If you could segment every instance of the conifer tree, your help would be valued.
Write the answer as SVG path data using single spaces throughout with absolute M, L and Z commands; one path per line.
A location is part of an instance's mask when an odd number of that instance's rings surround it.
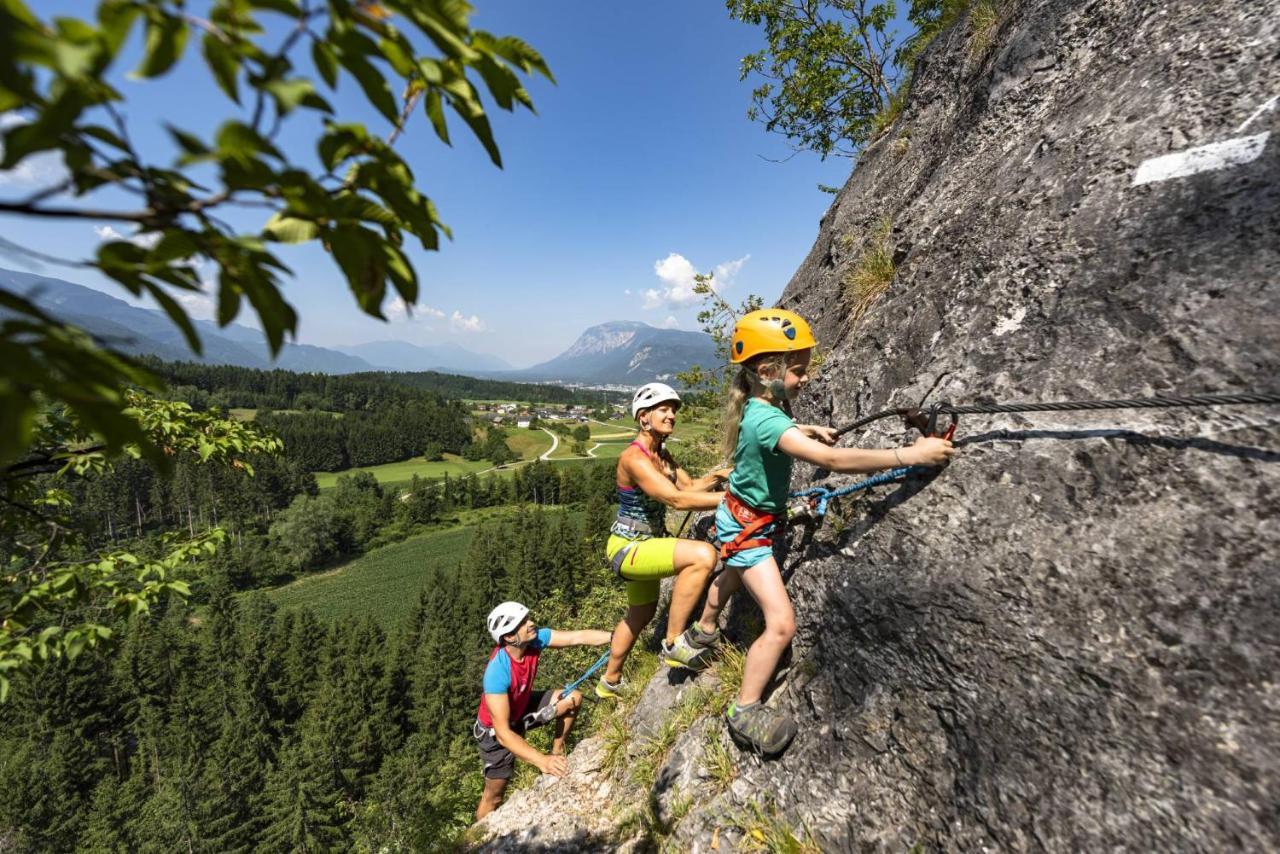
M 77 846 L 84 850 L 106 854 L 127 854 L 138 849 L 139 845 L 131 833 L 130 824 L 138 805 L 130 803 L 130 793 L 113 774 L 108 774 L 95 787 L 84 829 Z
M 326 852 L 344 847 L 343 822 L 339 808 L 340 790 L 315 756 L 308 753 L 299 740 L 287 744 L 280 753 L 280 762 L 268 778 L 264 815 L 265 829 L 260 842 L 260 850 L 267 852 Z

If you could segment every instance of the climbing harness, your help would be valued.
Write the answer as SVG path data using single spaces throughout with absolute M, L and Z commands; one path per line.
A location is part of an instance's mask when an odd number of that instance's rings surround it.
M 840 427 L 836 431 L 837 438 L 851 431 L 879 420 L 896 416 L 904 419 L 909 425 L 918 427 L 922 421 L 935 423 L 939 414 L 956 415 L 1040 412 L 1089 411 L 1115 409 L 1194 407 L 1226 405 L 1280 404 L 1280 393 L 1240 393 L 1236 394 L 1207 394 L 1180 396 L 1161 396 L 1145 398 L 1083 400 L 1079 401 L 1001 403 L 975 404 L 959 406 L 948 403 L 937 403 L 923 410 L 916 408 L 889 409 L 880 411 Z
M 763 511 L 748 505 L 731 492 L 726 492 L 725 506 L 742 528 L 732 540 L 723 544 L 720 549 L 720 556 L 723 561 L 739 552 L 758 547 L 768 547 L 772 545 L 772 537 L 763 535 L 765 531 L 779 520 L 779 514 Z
M 609 661 L 610 651 L 606 651 L 579 677 L 575 680 L 567 684 L 560 695 L 560 700 L 568 697 L 570 693 L 595 672 Z

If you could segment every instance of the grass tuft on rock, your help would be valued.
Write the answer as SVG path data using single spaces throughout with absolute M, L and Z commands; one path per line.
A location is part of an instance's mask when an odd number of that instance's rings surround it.
M 751 852 L 769 852 L 773 854 L 821 854 L 821 849 L 807 827 L 802 826 L 798 834 L 778 812 L 772 802 L 762 805 L 756 802 L 747 802 L 746 811 L 729 816 L 728 822 L 742 832 L 743 838 L 736 850 Z
M 891 238 L 892 221 L 886 216 L 868 238 L 862 254 L 842 279 L 842 289 L 845 302 L 849 309 L 849 319 L 854 322 L 861 317 L 875 300 L 888 290 L 896 271 L 893 256 L 893 246 Z
M 994 45 L 1005 11 L 1005 3 L 1000 0 L 977 0 L 972 5 L 969 18 L 969 35 L 968 52 L 970 60 L 977 60 L 985 56 Z

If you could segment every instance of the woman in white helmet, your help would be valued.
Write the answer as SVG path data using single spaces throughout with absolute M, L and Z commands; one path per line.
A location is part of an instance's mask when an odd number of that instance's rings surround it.
M 715 509 L 724 493 L 713 489 L 729 475 L 730 469 L 721 469 L 696 480 L 681 468 L 664 445 L 674 431 L 681 398 L 671 386 L 655 382 L 640 387 L 634 394 L 631 411 L 640 429 L 617 463 L 616 480 L 619 508 L 606 547 L 606 555 L 614 571 L 627 583 L 628 611 L 614 631 L 609 663 L 596 689 L 598 697 L 617 697 L 624 661 L 641 630 L 655 617 L 661 578 L 676 575 L 662 656 L 670 666 L 697 668 L 706 665 L 706 654 L 718 638 L 716 624 L 687 626 L 718 559 L 716 549 L 706 542 L 669 537 L 665 525 L 666 508 L 685 511 Z

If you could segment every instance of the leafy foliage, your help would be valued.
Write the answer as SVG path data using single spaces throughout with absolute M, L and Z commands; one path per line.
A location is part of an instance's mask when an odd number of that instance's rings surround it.
M 797 150 L 812 150 L 825 159 L 829 155 L 855 156 L 862 146 L 889 126 L 904 106 L 915 61 L 935 36 L 963 16 L 976 0 L 901 0 L 907 8 L 907 27 L 896 21 L 898 0 L 725 0 L 731 17 L 763 28 L 767 47 L 741 59 L 741 79 L 759 78 L 762 82 L 753 90 L 749 118 L 763 122 L 767 130 L 784 135 Z M 997 0 L 980 0 L 979 6 L 990 7 Z M 818 187 L 827 193 L 835 188 Z
M 378 318 L 389 287 L 409 305 L 418 300 L 419 280 L 405 250 L 406 237 L 433 251 L 449 231 L 393 144 L 419 105 L 439 139 L 450 143 L 447 111 L 469 128 L 499 167 L 502 162 L 481 97 L 483 88 L 501 109 L 533 108 L 522 78 L 551 72 L 535 50 L 515 37 L 501 37 L 470 27 L 470 6 L 455 0 L 366 0 L 320 4 L 309 0 L 213 0 L 202 18 L 179 0 L 98 0 L 95 17 L 43 19 L 24 0 L 0 2 L 0 109 L 27 120 L 4 131 L 0 169 L 12 169 L 41 152 L 59 152 L 70 176 L 23 198 L 0 200 L 0 211 L 35 217 L 118 222 L 136 229 L 125 239 L 105 242 L 85 266 L 95 268 L 136 296 L 150 295 L 199 353 L 201 338 L 178 297 L 203 289 L 198 265 L 208 262 L 216 272 L 217 322 L 226 326 L 246 306 L 256 313 L 273 353 L 297 330 L 297 316 L 280 291 L 288 271 L 274 245 L 318 242 L 332 256 L 361 311 Z M 128 383 L 154 387 L 154 378 L 136 364 L 102 348 L 16 294 L 4 294 L 0 343 L 0 464 L 17 457 L 34 441 L 40 397 L 69 406 L 108 449 L 146 445 L 149 437 L 120 409 L 122 390 Z M 142 60 L 131 74 L 138 81 L 155 82 L 198 47 L 205 68 L 226 99 L 226 119 L 207 137 L 173 124 L 166 127 L 179 154 L 165 164 L 135 146 L 121 108 L 126 94 L 113 83 L 127 46 L 138 32 L 143 38 Z M 322 92 L 352 82 L 392 129 L 382 138 L 362 124 L 338 119 Z M 301 115 L 318 117 L 324 126 L 315 140 L 315 161 L 308 163 L 280 146 L 283 129 Z M 245 208 L 262 210 L 261 227 L 241 232 L 224 218 L 225 212 Z M 96 198 L 137 197 L 137 207 L 95 209 Z
M 79 656 L 82 651 L 110 638 L 112 630 L 86 606 L 118 615 L 143 613 L 165 594 L 188 595 L 187 583 L 174 576 L 194 558 L 211 553 L 226 534 L 216 527 L 183 543 L 166 537 L 160 554 L 150 558 L 119 550 L 85 556 L 85 536 L 72 519 L 75 504 L 59 478 L 97 478 L 113 470 L 103 440 L 88 430 L 74 409 L 56 408 L 47 411 L 34 430 L 36 441 L 29 453 L 0 472 L 0 498 L 8 509 L 4 518 L 10 525 L 3 535 L 5 562 L 0 574 L 0 701 L 7 695 L 10 674 L 32 663 Z M 191 457 L 202 463 L 219 463 L 253 474 L 249 455 L 277 453 L 281 442 L 253 426 L 220 417 L 217 413 L 195 413 L 186 403 L 156 400 L 130 391 L 121 414 L 163 457 Z M 139 458 L 139 446 L 124 446 L 125 453 Z
M 768 48 L 745 56 L 741 64 L 741 79 L 764 78 L 753 91 L 749 117 L 763 122 L 767 130 L 782 134 L 799 149 L 816 151 L 824 158 L 832 154 L 851 156 L 871 135 L 876 115 L 889 103 L 900 77 L 893 61 L 897 37 L 891 26 L 896 10 L 894 0 L 726 0 L 731 17 L 763 28 Z

